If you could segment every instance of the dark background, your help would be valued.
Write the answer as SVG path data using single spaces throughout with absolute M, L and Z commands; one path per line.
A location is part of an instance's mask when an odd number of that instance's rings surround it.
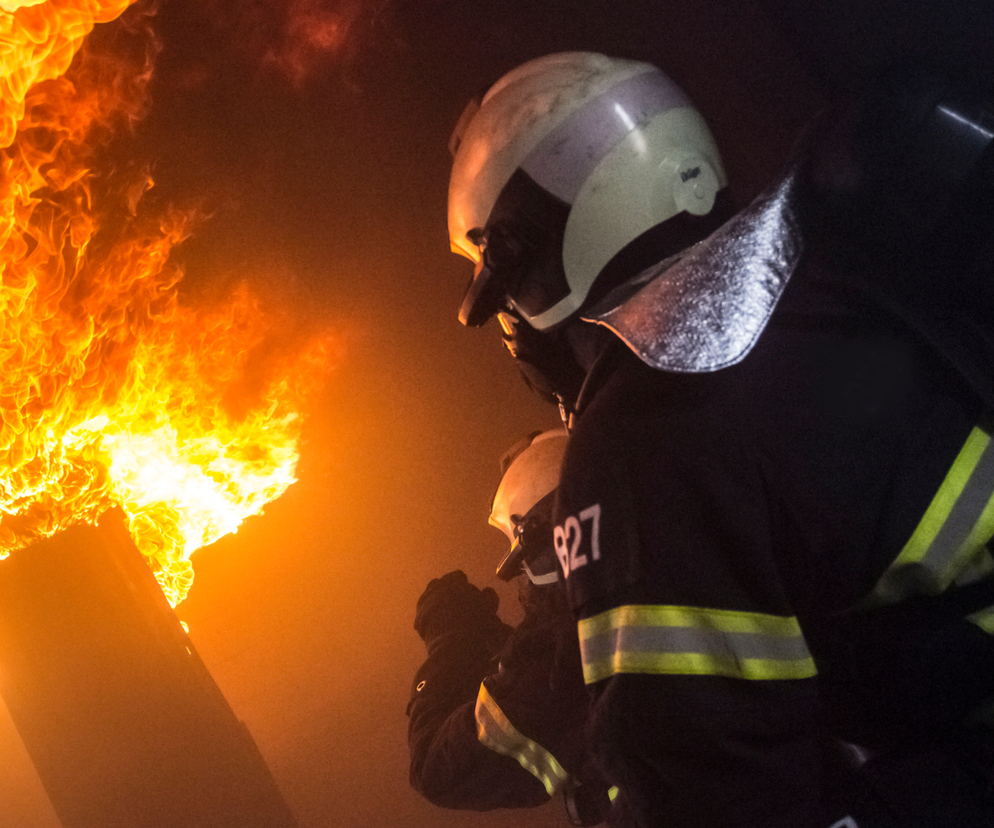
M 466 331 L 454 318 L 470 266 L 449 253 L 445 222 L 448 136 L 467 98 L 523 60 L 556 50 L 586 49 L 655 62 L 684 87 L 713 126 L 737 197 L 745 202 L 777 172 L 806 121 L 878 63 L 920 52 L 970 61 L 989 74 L 994 31 L 989 3 L 732 0 L 545 0 L 162 0 L 156 24 L 164 45 L 153 84 L 153 108 L 131 142 L 135 156 L 153 162 L 157 197 L 183 203 L 199 199 L 214 215 L 176 254 L 186 267 L 186 301 L 204 301 L 244 278 L 274 307 L 342 335 L 347 349 L 306 432 L 297 484 L 239 531 L 195 555 L 196 582 L 178 614 L 237 715 L 247 723 L 303 828 L 326 826 L 566 825 L 560 802 L 526 813 L 447 813 L 421 801 L 408 785 L 405 708 L 411 679 L 424 654 L 412 624 L 414 603 L 429 579 L 459 566 L 478 584 L 489 583 L 505 543 L 486 521 L 500 454 L 526 431 L 554 426 L 557 413 L 526 392 L 492 329 Z M 15 828 L 53 828 L 58 824 L 6 713 L 0 719 L 0 823 Z M 505 617 L 515 621 L 513 589 L 501 587 Z

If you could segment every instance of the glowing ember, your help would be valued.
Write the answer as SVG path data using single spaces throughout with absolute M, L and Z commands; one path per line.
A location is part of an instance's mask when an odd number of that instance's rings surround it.
M 188 235 L 192 215 L 146 216 L 142 196 L 153 184 L 146 175 L 95 174 L 101 147 L 117 128 L 142 116 L 156 46 L 146 16 L 129 14 L 131 46 L 100 55 L 84 47 L 63 77 L 92 24 L 116 18 L 130 4 L 124 0 L 0 0 L 0 137 L 7 136 L 0 157 L 0 418 L 0 556 L 80 520 L 92 522 L 112 506 L 124 508 L 133 537 L 172 603 L 182 601 L 192 581 L 191 552 L 231 532 L 294 482 L 302 403 L 330 362 L 330 340 L 312 341 L 290 357 L 273 344 L 273 327 L 245 288 L 221 308 L 195 309 L 181 305 L 176 290 L 181 274 L 169 261 L 170 249 Z

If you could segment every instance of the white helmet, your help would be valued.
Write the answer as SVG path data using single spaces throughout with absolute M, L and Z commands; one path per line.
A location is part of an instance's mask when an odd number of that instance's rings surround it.
M 449 190 L 448 225 L 452 249 L 472 260 L 477 267 L 459 312 L 464 325 L 481 325 L 505 301 L 533 328 L 544 331 L 566 320 L 582 307 L 595 281 L 615 255 L 647 230 L 683 212 L 699 217 L 711 212 L 716 193 L 727 184 L 717 148 L 705 122 L 681 90 L 653 65 L 591 53 L 570 52 L 535 59 L 508 73 L 463 113 L 450 145 L 454 158 Z M 555 241 L 554 251 L 540 250 L 549 237 Z
M 560 470 L 567 441 L 567 433 L 562 428 L 532 433 L 511 448 L 501 459 L 502 476 L 493 499 L 489 523 L 502 531 L 512 545 L 498 567 L 497 574 L 503 580 L 509 580 L 523 570 L 534 584 L 554 583 L 558 577 L 558 563 L 554 552 L 551 519 L 552 500 L 559 483 Z

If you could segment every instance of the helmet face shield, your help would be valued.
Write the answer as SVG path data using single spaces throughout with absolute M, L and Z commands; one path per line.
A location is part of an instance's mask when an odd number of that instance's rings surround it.
M 526 515 L 512 515 L 514 538 L 510 549 L 498 566 L 496 573 L 499 579 L 508 581 L 524 572 L 534 584 L 549 583 L 558 580 L 558 563 L 554 550 L 554 539 L 551 518 L 555 489 L 533 506 Z
M 495 203 L 485 228 L 468 231 L 465 237 L 476 246 L 475 271 L 466 291 L 459 314 L 462 324 L 477 328 L 505 307 L 515 308 L 524 318 L 531 319 L 553 307 L 569 294 L 569 286 L 562 268 L 562 240 L 569 214 L 569 206 L 540 187 L 525 172 L 515 172 Z
M 505 290 L 504 282 L 497 273 L 487 249 L 485 241 L 481 241 L 481 251 L 468 285 L 459 312 L 459 321 L 464 325 L 470 327 L 479 327 L 499 311 L 501 304 L 504 300 Z
M 536 583 L 545 583 L 549 580 L 534 581 L 535 577 L 547 578 L 558 573 L 552 534 L 552 508 L 567 440 L 566 432 L 561 429 L 532 433 L 509 450 L 501 460 L 502 476 L 493 500 L 489 522 L 504 533 L 512 546 L 498 567 L 498 576 L 503 580 L 508 580 L 524 572 Z

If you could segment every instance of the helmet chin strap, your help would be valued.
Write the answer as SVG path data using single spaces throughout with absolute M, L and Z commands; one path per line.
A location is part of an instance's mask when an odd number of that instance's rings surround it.
M 583 390 L 595 365 L 609 343 L 614 340 L 615 335 L 608 329 L 581 319 L 577 319 L 562 328 L 564 338 L 576 363 L 582 370 L 583 378 L 575 393 L 568 399 L 559 398 L 559 410 L 562 421 L 568 432 L 572 430 L 574 419 L 580 411 Z
M 504 344 L 516 362 L 526 385 L 550 403 L 557 404 L 566 423 L 575 406 L 586 372 L 578 360 L 572 344 L 563 329 L 539 332 L 523 320 L 512 309 L 504 309 L 498 315 Z

